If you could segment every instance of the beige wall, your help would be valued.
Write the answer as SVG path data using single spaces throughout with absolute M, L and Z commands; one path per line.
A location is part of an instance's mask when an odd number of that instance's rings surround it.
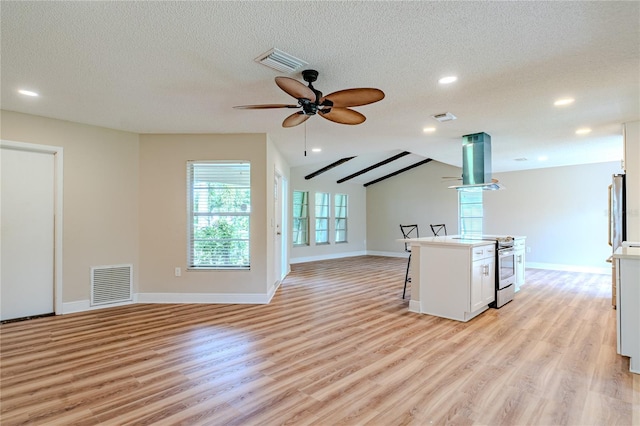
M 273 284 L 273 232 L 271 226 L 273 215 L 273 180 L 275 164 L 282 168 L 287 167 L 264 134 L 204 135 L 166 135 L 140 135 L 140 238 L 140 293 L 170 293 L 265 294 Z M 240 270 L 194 271 L 187 270 L 187 219 L 186 166 L 187 160 L 247 160 L 251 162 L 252 209 L 251 220 L 251 269 L 247 271 Z M 182 267 L 182 276 L 176 277 L 174 273 L 175 267 Z M 272 162 L 268 166 L 268 157 Z
M 274 265 L 274 217 L 273 182 L 276 170 L 288 181 L 289 166 L 265 134 L 213 135 L 141 135 L 7 111 L 1 111 L 1 136 L 3 140 L 58 146 L 64 149 L 63 234 L 63 302 L 69 306 L 65 311 L 89 309 L 90 289 L 90 267 L 128 263 L 134 266 L 134 292 L 140 295 L 186 295 L 184 301 L 194 301 L 188 294 L 210 294 L 213 298 L 201 301 L 210 302 L 220 295 L 228 296 L 227 301 L 234 302 L 234 295 L 254 295 L 244 301 L 262 301 L 273 292 L 278 281 Z M 251 271 L 186 271 L 187 240 L 186 231 L 186 160 L 211 160 L 212 159 L 250 160 L 252 165 L 252 216 Z M 182 277 L 174 277 L 175 266 L 183 268 Z M 179 297 L 168 301 L 180 301 Z
M 627 220 L 627 241 L 640 242 L 640 121 L 635 121 L 625 124 L 625 164 L 626 168 Z
M 564 265 L 581 268 L 608 271 L 611 265 L 605 261 L 612 253 L 608 241 L 608 189 L 613 173 L 621 173 L 620 161 L 582 165 L 547 168 L 494 174 L 507 189 L 503 191 L 489 191 L 485 193 L 484 202 L 485 232 L 491 234 L 525 235 L 530 252 L 525 254 L 527 265 L 545 268 L 560 268 Z
M 367 187 L 367 251 L 381 254 L 404 253 L 404 245 L 396 240 L 402 238 L 399 224 L 419 224 L 420 236 L 432 236 L 430 224 L 446 223 L 448 234 L 457 234 L 457 191 L 447 188 L 460 182 L 442 179 L 444 177 L 461 176 L 461 169 L 435 161 L 432 161 L 394 177 Z
M 495 174 L 506 190 L 484 192 L 484 231 L 488 234 L 525 235 L 531 252 L 526 254 L 527 264 L 553 268 L 578 267 L 586 270 L 601 271 L 610 269 L 610 265 L 604 261 L 612 254 L 607 242 L 607 188 L 611 181 L 611 174 L 620 172 L 620 162 L 611 162 L 576 166 L 550 168 Z M 457 233 L 457 191 L 446 188 L 453 182 L 442 182 L 441 176 L 456 176 L 461 174 L 461 169 L 436 162 L 432 162 L 418 168 L 378 184 L 373 185 L 367 189 L 367 252 L 373 253 L 403 254 L 403 244 L 395 241 L 400 237 L 399 223 L 419 223 L 421 236 L 430 236 L 429 223 L 445 222 L 450 235 Z
M 88 301 L 90 297 L 90 267 L 128 263 L 134 264 L 134 271 L 138 271 L 138 135 L 130 133 L 7 111 L 1 111 L 1 139 L 6 140 L 64 147 L 63 230 L 63 302 Z M 139 278 L 134 273 L 134 287 Z
M 309 192 L 310 234 L 311 245 L 302 247 L 291 247 L 291 263 L 355 255 L 365 254 L 366 244 L 366 190 L 361 184 L 345 183 L 337 184 L 335 180 L 325 178 L 321 175 L 309 180 L 304 179 L 305 170 L 304 166 L 291 169 L 291 177 L 290 194 L 295 190 Z M 330 222 L 330 244 L 315 245 L 313 239 L 315 227 L 313 218 L 315 202 L 314 196 L 315 192 L 327 192 L 331 194 L 333 207 L 333 195 L 338 194 L 348 194 L 348 232 L 347 243 L 335 244 L 334 224 Z M 291 204 L 288 212 L 292 214 Z

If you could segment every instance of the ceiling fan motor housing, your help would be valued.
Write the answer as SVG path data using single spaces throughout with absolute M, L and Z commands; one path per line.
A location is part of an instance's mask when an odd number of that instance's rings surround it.
M 315 70 L 304 70 L 303 69 L 302 74 L 304 81 L 311 83 L 316 81 L 319 73 Z

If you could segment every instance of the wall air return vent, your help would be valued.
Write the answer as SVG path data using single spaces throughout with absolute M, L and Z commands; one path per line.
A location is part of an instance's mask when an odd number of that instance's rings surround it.
M 132 300 L 132 271 L 133 265 L 127 265 L 100 266 L 91 268 L 91 306 L 125 302 Z
M 435 119 L 440 122 L 445 122 L 454 120 L 458 117 L 449 112 L 438 114 L 431 116 Z
M 274 48 L 269 51 L 262 54 L 254 60 L 255 61 L 280 72 L 291 73 L 295 72 L 308 65 L 308 63 L 304 61 L 277 49 Z

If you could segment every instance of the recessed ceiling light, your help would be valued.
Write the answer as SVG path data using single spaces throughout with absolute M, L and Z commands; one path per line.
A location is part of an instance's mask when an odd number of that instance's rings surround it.
M 39 96 L 39 94 L 35 92 L 27 90 L 21 89 L 17 91 L 20 92 L 18 93 L 28 96 L 35 97 Z
M 548 160 L 548 157 L 546 156 L 539 156 L 538 159 L 538 161 L 544 161 Z
M 425 127 L 424 129 L 423 127 L 423 132 L 428 133 L 435 132 L 436 128 L 434 127 Z
M 323 150 L 320 148 L 312 148 L 312 152 L 320 152 Z
M 565 106 L 571 104 L 575 101 L 573 98 L 565 98 L 563 99 L 559 99 L 554 102 L 554 105 L 557 106 Z
M 449 84 L 454 82 L 457 81 L 457 77 L 455 76 L 447 76 L 438 80 L 439 83 L 442 84 Z
M 589 128 L 583 128 L 576 130 L 575 134 L 576 133 L 578 135 L 583 135 L 587 134 L 591 132 L 591 129 Z

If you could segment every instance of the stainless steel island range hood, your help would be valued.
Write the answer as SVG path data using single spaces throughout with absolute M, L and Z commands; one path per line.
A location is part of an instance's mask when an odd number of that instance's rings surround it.
M 463 158 L 463 171 L 462 178 L 463 184 L 449 187 L 451 189 L 456 189 L 462 191 L 495 190 L 505 189 L 496 179 L 492 179 L 491 156 L 491 136 L 484 132 L 475 134 L 463 135 L 463 142 L 462 150 Z

